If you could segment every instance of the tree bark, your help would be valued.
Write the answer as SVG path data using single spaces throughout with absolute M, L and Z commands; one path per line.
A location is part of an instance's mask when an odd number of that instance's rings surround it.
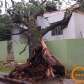
M 63 65 L 51 54 L 46 46 L 45 42 L 41 39 L 40 46 L 39 44 L 36 48 L 34 47 L 30 47 L 32 51 L 31 55 L 34 55 L 30 58 L 29 58 L 28 62 L 25 64 L 23 64 L 15 68 L 16 69 L 12 71 L 9 75 L 10 78 L 13 78 L 18 79 L 23 78 L 25 80 L 26 77 L 28 81 L 31 77 L 32 80 L 41 80 L 45 78 L 45 79 L 52 78 L 61 78 L 65 76 L 65 69 L 64 65 Z

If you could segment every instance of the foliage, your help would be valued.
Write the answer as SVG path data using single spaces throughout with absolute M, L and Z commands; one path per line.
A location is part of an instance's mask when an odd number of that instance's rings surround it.
M 80 9 L 79 10 L 84 12 L 84 0 L 81 0 L 80 3 Z
M 50 1 L 46 1 L 45 5 L 44 3 L 43 5 L 41 2 L 33 0 L 29 0 L 29 2 L 22 2 L 24 1 L 18 2 L 13 4 L 13 8 L 8 9 L 8 14 L 10 10 L 12 15 L 15 14 L 17 15 L 20 20 L 21 22 L 21 17 L 29 18 L 27 17 L 37 14 L 38 12 L 44 10 L 42 11 L 46 11 L 46 6 L 55 7 L 56 6 L 55 2 Z M 44 1 L 45 1 L 46 0 L 44 0 Z M 20 16 L 18 16 L 18 15 L 19 15 Z M 14 18 L 15 18 L 15 17 L 14 16 Z M 14 20 L 14 19 L 13 18 L 13 20 Z
M 11 23 L 9 17 L 6 15 L 0 15 L 0 39 L 1 41 L 6 40 L 10 40 L 11 36 L 9 35 L 4 35 L 6 34 L 10 34 L 11 32 Z
M 6 29 L 4 28 L 9 29 L 10 29 L 10 26 L 11 22 L 8 16 L 6 15 L 0 15 L 0 29 Z
M 17 3 L 12 0 L 11 0 L 12 2 L 12 7 L 7 10 L 7 11 L 9 15 L 1 15 L 0 18 L 0 26 L 1 24 L 0 29 L 0 33 L 5 33 L 6 34 L 11 32 L 11 26 L 12 28 L 11 24 L 18 23 L 19 25 L 23 23 L 24 22 L 25 24 L 23 25 L 25 25 L 27 21 L 28 24 L 29 17 L 32 16 L 33 16 L 38 13 L 38 15 L 40 11 L 41 13 L 43 10 L 43 14 L 46 10 L 46 7 L 51 7 L 52 10 L 52 6 L 53 7 L 55 11 L 56 6 L 55 8 L 56 4 L 54 1 L 49 2 L 51 1 L 48 1 L 44 4 L 41 3 L 43 2 L 40 2 L 37 0 L 38 1 L 34 0 L 28 0 L 30 1 L 26 3 L 24 0 L 20 1 L 22 2 L 17 2 Z M 1 38 L 6 37 L 5 35 L 1 35 L 0 34 Z M 60 3 L 60 0 L 55 0 L 59 3 Z M 47 0 L 40 0 L 45 2 Z M 12 19 L 13 20 L 10 20 L 10 16 Z M 50 8 L 49 9 L 50 11 Z M 25 20 L 25 23 L 24 21 Z

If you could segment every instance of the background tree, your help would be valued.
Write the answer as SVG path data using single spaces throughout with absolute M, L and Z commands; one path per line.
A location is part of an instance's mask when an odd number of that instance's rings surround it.
M 11 32 L 12 32 L 11 28 L 12 30 L 11 26 L 11 22 L 8 16 L 4 14 L 5 15 L 0 15 L 0 41 L 7 41 L 7 55 L 6 59 L 7 57 L 6 61 L 8 62 L 11 61 L 9 62 L 14 61 L 14 58 L 12 45 Z M 8 35 L 7 36 L 7 34 L 8 34 Z M 9 34 L 10 34 L 10 35 L 9 36 Z

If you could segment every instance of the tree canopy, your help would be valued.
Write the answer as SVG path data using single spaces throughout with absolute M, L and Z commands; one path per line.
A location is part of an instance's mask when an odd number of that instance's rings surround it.
M 29 0 L 29 2 L 26 2 L 23 0 L 21 2 L 17 2 L 17 3 L 12 0 L 11 0 L 12 2 L 12 7 L 11 7 L 7 9 L 7 13 L 3 15 L 0 15 L 0 32 L 1 36 L 0 34 L 1 40 L 3 37 L 7 37 L 3 35 L 5 35 L 9 33 L 10 35 L 12 25 L 10 25 L 16 23 L 20 25 L 22 24 L 27 26 L 28 24 L 27 23 L 29 19 L 30 16 L 35 16 L 36 17 L 41 14 L 44 14 L 44 12 L 49 11 L 54 11 L 55 10 L 56 11 L 57 10 L 57 6 L 55 2 L 55 1 L 61 5 L 62 2 L 59 0 L 48 1 L 46 0 L 41 0 L 41 2 L 34 0 Z M 10 18 L 11 16 L 12 20 Z M 10 36 L 9 34 L 8 37 Z M 82 5 L 84 4 L 80 4 Z M 80 6 L 82 7 L 84 6 Z

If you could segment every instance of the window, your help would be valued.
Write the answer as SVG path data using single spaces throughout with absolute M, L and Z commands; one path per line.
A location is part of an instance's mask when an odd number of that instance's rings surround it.
M 61 26 L 60 26 L 56 27 L 56 28 L 52 30 L 51 34 L 52 36 L 59 35 L 63 35 L 63 28 L 62 30 Z

